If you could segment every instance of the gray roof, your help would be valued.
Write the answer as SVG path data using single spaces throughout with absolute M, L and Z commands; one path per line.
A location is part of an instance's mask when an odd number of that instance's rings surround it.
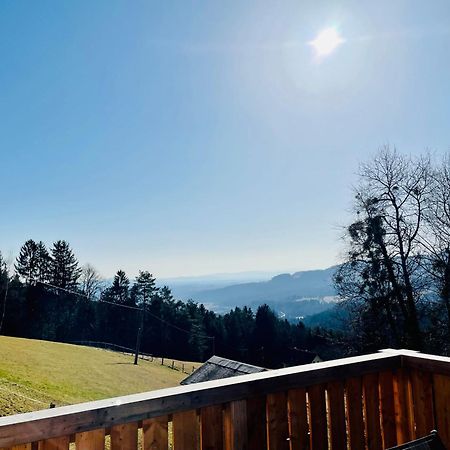
M 184 385 L 200 382 L 219 379 L 241 375 L 263 372 L 268 369 L 224 358 L 216 356 L 213 356 L 180 383 Z

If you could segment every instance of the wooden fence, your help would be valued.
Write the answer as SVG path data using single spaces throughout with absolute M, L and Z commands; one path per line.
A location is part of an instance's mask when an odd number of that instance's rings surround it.
M 138 394 L 0 418 L 0 447 L 18 449 L 63 450 L 74 444 L 79 450 L 122 449 L 167 450 L 171 445 L 176 450 L 212 449 L 241 450 L 249 449 L 294 450 L 345 450 L 380 450 L 427 434 L 433 429 L 437 429 L 446 447 L 450 449 L 450 359 L 408 351 L 386 350 L 375 354 L 277 370 Z

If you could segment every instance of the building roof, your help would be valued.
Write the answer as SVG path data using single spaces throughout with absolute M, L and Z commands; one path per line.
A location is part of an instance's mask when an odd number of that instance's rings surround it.
M 296 364 L 300 365 L 313 363 L 314 362 L 318 362 L 323 361 L 317 353 L 306 350 L 298 349 L 299 348 L 294 348 L 295 352 L 295 360 Z
M 219 379 L 242 375 L 262 372 L 268 369 L 216 356 L 213 356 L 180 383 L 183 385 L 192 384 L 194 383 Z

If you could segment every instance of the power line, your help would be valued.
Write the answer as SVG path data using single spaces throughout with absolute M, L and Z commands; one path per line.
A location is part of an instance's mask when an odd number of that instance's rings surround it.
M 197 333 L 184 329 L 167 321 L 156 315 L 144 308 L 144 313 L 148 314 L 161 322 L 177 330 L 185 333 L 189 335 L 193 335 L 207 339 L 215 340 L 215 336 L 210 336 Z M 80 296 L 90 300 L 89 297 L 82 293 L 65 288 L 56 286 L 46 282 L 35 280 L 34 282 L 56 289 L 64 291 L 71 294 Z M 116 303 L 100 299 L 97 303 L 104 303 L 119 307 L 135 310 L 141 311 L 143 308 L 122 304 Z

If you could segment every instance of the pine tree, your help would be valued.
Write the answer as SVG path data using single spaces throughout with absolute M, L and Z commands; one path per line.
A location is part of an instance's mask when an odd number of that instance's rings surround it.
M 37 263 L 36 277 L 38 281 L 42 282 L 46 282 L 50 281 L 50 268 L 51 258 L 47 249 L 45 245 L 41 240 L 37 244 L 36 257 Z
M 157 288 L 155 286 L 155 278 L 147 271 L 139 271 L 139 274 L 135 281 L 136 291 L 136 299 L 138 304 L 146 303 L 149 302 L 153 295 L 157 292 Z
M 128 304 L 130 299 L 129 292 L 129 280 L 124 271 L 118 270 L 114 278 L 112 285 L 104 290 L 101 295 L 101 300 L 121 304 Z
M 67 242 L 63 240 L 58 240 L 53 245 L 51 251 L 50 274 L 51 283 L 55 286 L 68 289 L 72 289 L 77 287 L 77 282 L 81 274 L 81 270 L 72 250 Z
M 38 246 L 35 241 L 29 238 L 21 248 L 15 264 L 15 269 L 17 274 L 24 279 L 27 284 L 29 284 L 37 279 L 38 271 Z

